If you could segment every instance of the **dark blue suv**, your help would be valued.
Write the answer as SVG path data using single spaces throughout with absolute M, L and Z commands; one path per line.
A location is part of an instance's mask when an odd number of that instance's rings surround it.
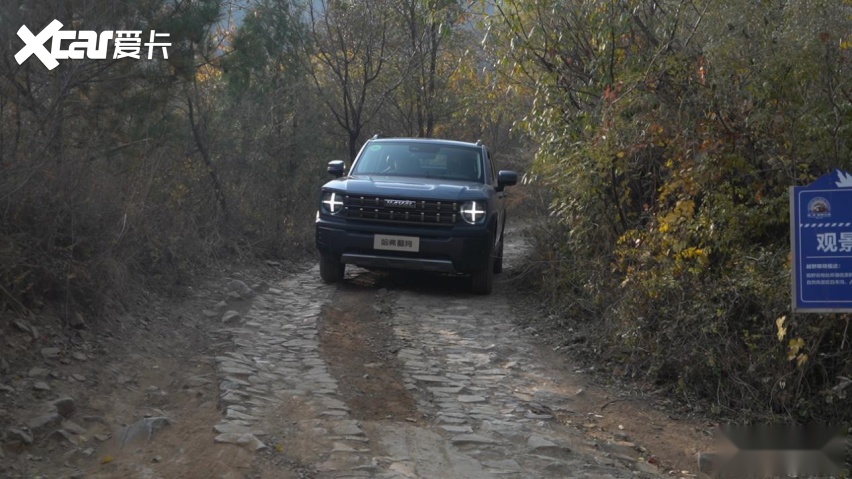
M 337 178 L 322 186 L 316 223 L 316 244 L 320 254 L 320 276 L 328 283 L 342 280 L 346 264 L 379 269 L 404 269 L 469 274 L 474 293 L 491 294 L 494 273 L 502 271 L 503 237 L 506 222 L 505 187 L 517 184 L 517 174 L 512 171 L 496 171 L 488 150 L 481 142 L 473 143 L 446 140 L 386 138 L 374 137 L 363 146 L 347 175 L 343 161 L 331 161 L 327 170 Z

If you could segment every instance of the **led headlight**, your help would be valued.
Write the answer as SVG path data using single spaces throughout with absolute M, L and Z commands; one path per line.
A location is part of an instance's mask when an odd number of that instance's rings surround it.
M 468 201 L 463 204 L 460 211 L 461 215 L 465 222 L 472 224 L 477 224 L 482 223 L 485 219 L 486 214 L 485 207 L 485 203 L 481 201 Z
M 321 208 L 324 213 L 335 215 L 343 210 L 343 195 L 337 192 L 331 191 L 324 191 L 322 195 L 321 204 Z

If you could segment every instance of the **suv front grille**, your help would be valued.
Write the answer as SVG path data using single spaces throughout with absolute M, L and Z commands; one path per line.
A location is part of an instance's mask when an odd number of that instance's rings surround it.
M 345 195 L 343 213 L 346 218 L 390 222 L 404 224 L 432 224 L 452 226 L 460 219 L 459 210 L 461 206 L 459 202 L 424 200 L 408 200 L 393 198 L 371 197 Z

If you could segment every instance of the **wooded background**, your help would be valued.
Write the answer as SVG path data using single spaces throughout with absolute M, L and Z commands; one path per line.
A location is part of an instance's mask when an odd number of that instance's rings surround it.
M 848 315 L 793 315 L 790 311 L 788 186 L 805 184 L 835 168 L 852 169 L 852 0 L 607 1 L 297 0 L 5 0 L 0 6 L 0 297 L 5 315 L 30 314 L 47 304 L 58 304 L 63 314 L 102 314 L 121 306 L 125 291 L 146 285 L 187 283 L 197 267 L 242 256 L 270 258 L 312 254 L 316 194 L 329 159 L 351 159 L 370 135 L 443 137 L 487 143 L 501 166 L 524 171 L 528 201 L 513 214 L 522 217 L 543 198 L 549 214 L 535 230 L 535 252 L 525 273 L 535 279 L 553 314 L 553 328 L 586 330 L 584 349 L 610 363 L 620 375 L 653 382 L 688 402 L 708 405 L 708 413 L 749 418 L 850 419 L 846 388 L 851 382 Z M 169 59 L 65 60 L 49 71 L 34 56 L 19 66 L 13 57 L 24 44 L 15 34 L 23 24 L 36 34 L 54 19 L 75 30 L 153 30 L 170 33 Z

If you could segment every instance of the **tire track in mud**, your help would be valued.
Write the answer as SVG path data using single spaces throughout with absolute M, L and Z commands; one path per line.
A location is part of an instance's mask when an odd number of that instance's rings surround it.
M 328 365 L 330 373 L 338 382 L 340 394 L 351 410 L 353 418 L 361 420 L 383 420 L 417 422 L 421 418 L 414 399 L 405 385 L 396 354 L 400 349 L 388 321 L 389 308 L 384 290 L 374 294 L 355 285 L 344 285 L 336 292 L 334 303 L 326 305 L 323 309 L 318 323 L 320 350 Z

